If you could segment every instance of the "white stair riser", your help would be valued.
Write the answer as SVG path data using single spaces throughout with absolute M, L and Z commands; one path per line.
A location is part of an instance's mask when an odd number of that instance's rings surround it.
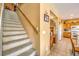
M 25 33 L 27 32 L 21 31 L 12 31 L 10 32 L 3 32 L 3 34 L 4 36 L 9 35 L 15 35 L 20 34 L 24 34 L 27 35 Z
M 3 51 L 16 47 L 24 44 L 31 41 L 29 40 L 31 39 L 25 39 L 27 40 L 19 41 L 14 43 L 6 44 L 8 45 L 3 45 Z
M 29 36 L 25 35 L 18 35 L 20 36 L 16 36 L 4 37 L 3 40 L 4 43 L 7 42 L 15 40 L 18 40 L 22 38 L 27 38 Z
M 6 21 L 3 21 L 4 22 L 8 21 L 6 22 L 10 22 L 9 23 L 13 21 L 14 22 L 18 22 L 20 20 L 15 20 L 17 19 L 13 20 L 9 19 L 5 20 L 5 18 L 2 19 Z
M 24 28 L 18 28 L 8 27 L 4 27 L 3 30 L 24 30 Z
M 16 26 L 16 24 L 4 24 L 4 26 L 13 26 L 17 27 L 21 27 L 23 26 L 19 25 Z
M 5 25 L 5 23 L 9 23 L 21 25 L 22 24 L 17 21 L 9 20 L 7 20 L 2 22 L 4 22 Z
M 6 56 L 15 56 L 20 55 L 20 54 L 25 52 L 26 51 L 27 51 L 32 48 L 32 45 L 30 45 L 17 51 Z

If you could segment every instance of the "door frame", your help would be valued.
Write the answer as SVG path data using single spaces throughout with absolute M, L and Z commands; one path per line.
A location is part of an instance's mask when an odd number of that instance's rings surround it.
M 53 46 L 53 43 L 56 43 L 56 25 L 55 20 L 54 22 L 51 18 L 50 21 L 50 51 Z M 55 30 L 54 35 L 52 38 L 53 41 L 51 46 L 51 20 L 54 25 L 53 24 L 54 27 L 54 32 Z

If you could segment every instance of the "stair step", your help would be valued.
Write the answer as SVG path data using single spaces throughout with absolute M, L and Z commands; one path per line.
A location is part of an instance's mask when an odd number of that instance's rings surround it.
M 29 39 L 29 37 L 25 38 L 22 38 L 18 40 L 14 40 L 10 41 L 4 43 L 3 41 L 3 45 L 10 44 L 11 43 L 20 41 Z
M 10 24 L 21 25 L 21 23 L 15 23 L 16 21 L 12 21 L 10 22 L 9 20 L 8 21 L 3 21 L 3 24 L 9 24 L 10 25 Z M 8 22 L 9 21 L 9 22 Z
M 7 18 L 18 19 L 17 15 L 18 16 L 16 13 L 16 12 L 4 10 L 4 18 Z M 5 14 L 6 14 L 6 15 L 5 16 Z M 15 18 L 15 16 L 16 16 L 16 17 Z
M 14 14 L 14 12 L 10 10 L 6 9 L 3 11 L 7 14 L 12 13 L 10 15 Z
M 19 23 L 18 22 L 20 23 L 20 20 L 18 19 L 14 19 L 12 20 L 11 18 L 7 18 L 6 20 L 6 18 L 2 18 L 4 23 L 5 21 L 6 23 L 6 21 L 10 23 L 11 22 Z
M 23 27 L 19 28 L 7 27 L 3 27 L 3 30 L 24 30 L 24 28 Z
M 16 26 L 14 25 L 21 26 L 23 25 L 19 24 L 14 23 L 16 24 L 12 23 L 3 23 L 4 27 L 5 25 L 9 26 L 8 25 Z
M 18 56 L 27 56 L 31 55 L 29 56 L 35 55 L 35 53 L 36 51 L 32 48 L 30 49 L 29 50 L 24 52 L 25 53 L 23 53 Z
M 22 28 L 22 26 L 18 26 L 12 25 L 14 26 L 10 25 L 1 25 L 4 27 L 9 27 L 13 28 L 11 27 L 16 28 Z
M 11 15 L 9 12 L 9 14 L 5 12 L 4 11 L 3 18 L 12 18 L 14 17 L 11 17 L 15 15 Z M 6 15 L 5 16 L 5 14 L 6 14 Z
M 13 30 L 5 30 L 3 29 L 4 32 L 17 32 L 24 31 L 24 30 L 19 29 L 15 30 L 17 29 Z
M 3 27 L 3 31 L 8 30 L 8 31 L 11 30 L 9 31 L 13 30 L 15 31 L 18 30 L 23 30 L 24 32 L 24 28 L 19 28 L 7 27 Z
M 3 19 L 2 17 L 3 20 L 8 21 L 12 21 L 17 22 L 21 20 L 18 19 L 13 19 L 15 18 L 11 19 L 13 18 L 7 18 L 7 20 L 5 16 Z
M 13 36 L 7 37 L 3 37 L 3 43 L 15 40 L 18 40 L 22 38 L 27 38 L 29 36 L 27 35 L 20 35 L 18 36 Z
M 15 18 L 13 18 L 14 14 L 13 16 L 9 15 L 5 14 L 7 15 L 3 15 L 3 19 L 7 20 L 8 19 L 10 19 L 10 20 Z M 8 18 L 6 19 L 4 18 Z
M 15 15 L 16 17 L 16 13 L 12 11 L 8 10 L 4 10 L 4 15 L 7 16 L 14 16 Z
M 18 18 L 11 16 L 6 16 L 1 19 L 8 21 L 13 21 L 17 22 L 20 21 L 19 18 Z M 7 18 L 7 19 L 6 20 L 6 18 Z
M 9 35 L 3 35 L 3 37 L 7 37 L 14 36 L 25 35 L 26 35 L 26 33 L 23 33 L 19 34 L 10 34 L 12 35 L 8 34 Z
M 2 25 L 2 27 L 6 27 L 13 28 L 21 28 L 23 27 L 14 26 L 10 26 L 4 25 L 6 26 Z
M 14 48 L 4 51 L 3 50 L 3 55 L 13 55 L 11 54 L 16 55 L 16 53 L 19 53 L 17 55 L 21 54 L 21 53 L 25 51 L 23 51 L 23 48 L 26 52 L 28 48 L 30 49 L 32 47 L 31 44 L 33 43 L 30 42 L 28 42 L 24 44 Z M 20 53 L 18 52 L 22 52 Z M 29 47 L 30 46 L 30 48 Z
M 16 26 L 16 24 L 3 24 L 3 26 L 9 26 L 13 27 L 11 26 L 15 27 L 13 26 L 17 27 L 22 27 L 22 25 L 18 25 Z
M 12 36 L 16 35 L 25 34 L 27 33 L 24 31 L 4 31 L 3 33 L 3 37 L 10 36 L 14 35 Z
M 4 20 L 11 19 L 9 20 L 16 19 L 15 22 L 17 19 L 13 17 L 14 15 L 13 16 L 9 15 L 5 14 L 7 15 L 4 15 L 4 18 L 8 18 Z
M 17 51 L 7 55 L 8 56 L 16 56 L 20 55 L 20 54 L 25 52 L 26 51 L 27 51 L 32 48 L 32 44 L 30 45 L 25 47 Z
M 6 44 L 8 45 L 3 45 L 3 51 L 5 51 L 12 48 L 22 45 L 28 42 L 30 42 L 30 39 L 26 39 L 26 40 L 19 41 L 14 43 Z M 8 48 L 7 49 L 7 47 L 8 47 Z

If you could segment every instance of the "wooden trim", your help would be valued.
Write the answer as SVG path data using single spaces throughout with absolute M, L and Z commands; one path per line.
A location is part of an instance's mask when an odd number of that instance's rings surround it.
M 75 47 L 73 41 L 71 37 L 71 36 L 70 34 L 70 39 L 72 47 L 72 51 L 74 56 L 75 56 Z M 71 29 L 71 28 L 70 27 L 70 29 Z M 71 32 L 70 31 L 70 33 L 71 33 Z
M 50 9 L 50 14 L 51 12 L 54 17 L 55 15 L 55 18 L 59 18 L 53 13 Z
M 32 27 L 35 31 L 37 34 L 38 32 L 38 31 L 32 23 L 30 22 L 28 18 L 18 6 L 16 4 L 16 7 L 22 14 Z

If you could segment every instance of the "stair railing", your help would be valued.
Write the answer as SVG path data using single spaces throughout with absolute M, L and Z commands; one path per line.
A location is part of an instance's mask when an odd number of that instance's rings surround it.
M 38 31 L 34 25 L 32 24 L 28 18 L 20 8 L 16 5 L 15 4 L 16 7 L 21 13 L 29 23 L 35 31 L 37 34 L 38 32 Z

